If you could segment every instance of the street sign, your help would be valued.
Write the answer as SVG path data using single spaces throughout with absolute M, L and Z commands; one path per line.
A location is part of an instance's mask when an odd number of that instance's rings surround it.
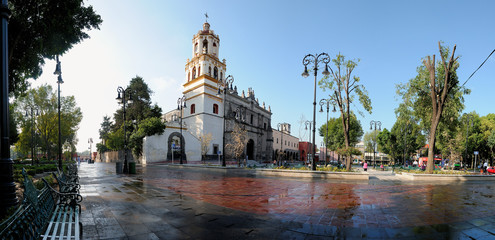
M 479 153 L 479 151 L 474 151 L 474 155 L 478 155 Z
M 219 149 L 218 154 L 218 155 L 222 155 L 220 154 L 222 153 Z

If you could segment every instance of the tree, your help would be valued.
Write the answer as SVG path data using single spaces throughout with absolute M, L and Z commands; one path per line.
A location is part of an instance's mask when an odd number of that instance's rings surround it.
M 99 133 L 99 137 L 104 143 L 106 139 L 107 139 L 109 134 L 111 131 L 112 124 L 111 120 L 109 116 L 105 116 L 103 117 L 103 121 L 100 125 Z
M 213 138 L 211 133 L 207 133 L 199 136 L 199 140 L 201 145 L 201 152 L 202 160 L 205 161 L 206 159 L 206 155 L 209 151 L 210 147 L 210 144 Z
M 57 152 L 58 144 L 58 102 L 57 95 L 50 85 L 45 84 L 36 89 L 31 89 L 22 97 L 15 100 L 15 113 L 16 117 L 19 121 L 19 126 L 22 131 L 19 135 L 19 140 L 16 144 L 16 148 L 22 152 L 25 146 L 29 146 L 31 136 L 30 125 L 30 119 L 24 115 L 28 107 L 35 107 L 39 109 L 39 115 L 35 116 L 35 123 L 36 140 L 44 153 L 50 158 L 55 156 L 51 154 Z M 74 149 L 77 142 L 76 134 L 79 124 L 82 119 L 81 109 L 76 104 L 74 96 L 66 96 L 60 98 L 61 106 L 61 141 L 63 145 L 67 144 L 66 149 Z
M 429 149 L 428 150 L 428 163 L 433 163 L 434 154 L 437 149 L 436 142 L 439 141 L 442 148 L 446 145 L 441 141 L 447 141 L 447 139 L 440 139 L 442 135 L 441 132 L 446 131 L 454 132 L 459 123 L 460 115 L 464 107 L 464 95 L 469 94 L 469 90 L 459 85 L 456 71 L 459 66 L 458 59 L 454 57 L 455 51 L 455 46 L 447 64 L 446 60 L 450 50 L 439 43 L 439 49 L 442 60 L 435 62 L 435 56 L 422 59 L 424 64 L 417 68 L 418 75 L 405 84 L 397 85 L 398 93 L 411 110 L 414 116 L 414 120 L 417 120 L 422 130 L 428 138 Z M 433 172 L 433 164 L 427 164 L 427 172 Z M 435 68 L 435 64 L 443 67 Z
M 11 11 L 11 15 L 9 21 L 8 48 L 9 74 L 10 79 L 9 84 L 9 91 L 19 97 L 26 90 L 30 84 L 26 81 L 31 78 L 36 79 L 42 74 L 42 69 L 46 58 L 53 59 L 57 55 L 61 55 L 65 53 L 75 45 L 85 39 L 89 38 L 87 31 L 94 29 L 99 29 L 99 26 L 102 22 L 101 17 L 94 12 L 92 6 L 84 6 L 83 0 L 10 0 L 7 5 Z
M 242 156 L 244 152 L 245 146 L 247 142 L 247 130 L 243 129 L 236 123 L 233 130 L 231 134 L 232 139 L 231 143 L 226 144 L 225 147 L 228 152 L 229 150 L 229 154 L 233 156 L 238 161 L 238 165 L 240 168 L 240 159 Z
M 345 56 L 339 54 L 332 61 L 336 67 L 335 72 L 331 67 L 330 70 L 331 74 L 325 77 L 319 81 L 319 85 L 324 91 L 328 89 L 330 91 L 329 100 L 334 101 L 339 108 L 341 114 L 341 118 L 345 148 L 351 147 L 350 135 L 349 135 L 351 123 L 351 115 L 350 105 L 354 98 L 357 96 L 361 104 L 367 112 L 371 113 L 372 111 L 371 101 L 368 96 L 366 90 L 363 85 L 358 84 L 361 78 L 352 75 L 353 70 L 357 67 L 357 62 L 350 60 L 345 60 Z M 346 169 L 350 171 L 351 165 L 351 157 L 349 154 L 346 160 Z
M 373 131 L 365 133 L 363 138 L 363 142 L 365 147 L 365 151 L 368 152 L 373 152 L 376 150 L 378 135 L 379 130 L 373 130 Z M 386 130 L 385 128 L 384 131 Z
M 130 135 L 130 139 L 129 144 L 131 148 L 134 155 L 138 157 L 142 155 L 142 151 L 143 139 L 147 136 L 151 136 L 156 134 L 160 135 L 164 133 L 166 126 L 164 122 L 158 117 L 151 117 L 141 121 L 134 132 Z
M 161 117 L 162 110 L 156 104 L 152 106 L 151 99 L 152 91 L 145 82 L 143 78 L 137 76 L 131 80 L 129 85 L 125 93 L 129 95 L 125 98 L 130 97 L 132 100 L 132 104 L 126 105 L 126 120 L 135 120 L 138 122 L 145 119 L 153 117 Z M 114 130 L 120 128 L 123 123 L 123 109 L 121 108 L 115 112 L 114 117 L 115 122 L 114 126 Z
M 327 148 L 333 151 L 340 150 L 339 152 L 343 152 L 340 149 L 345 148 L 345 139 L 344 135 L 343 126 L 340 118 L 331 118 L 326 124 L 322 125 L 319 129 L 319 135 L 324 138 L 324 142 L 328 144 Z M 363 131 L 361 126 L 355 115 L 351 113 L 349 131 L 349 143 L 351 147 L 358 143 L 363 135 Z M 326 127 L 328 123 L 328 135 L 325 134 L 327 129 Z

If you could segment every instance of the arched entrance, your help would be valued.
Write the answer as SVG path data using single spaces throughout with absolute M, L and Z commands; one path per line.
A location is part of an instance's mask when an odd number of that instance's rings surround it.
M 174 155 L 173 158 L 178 162 L 180 159 L 181 154 L 182 154 L 183 162 L 186 162 L 187 160 L 185 152 L 185 147 L 186 143 L 184 138 L 181 134 L 177 132 L 174 132 L 169 135 L 167 143 L 167 150 L 168 148 L 167 155 L 167 160 L 171 160 L 172 158 L 172 151 Z M 175 150 L 171 148 L 174 144 L 178 149 Z M 180 146 L 181 139 L 182 137 L 182 140 L 183 146 Z
M 248 160 L 254 160 L 254 141 L 251 139 L 250 139 L 247 144 L 246 154 L 248 155 Z

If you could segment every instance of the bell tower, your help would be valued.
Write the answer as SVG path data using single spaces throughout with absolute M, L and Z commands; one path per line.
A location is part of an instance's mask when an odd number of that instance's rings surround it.
M 200 30 L 193 36 L 192 43 L 192 58 L 187 60 L 185 67 L 185 82 L 183 85 L 184 89 L 183 93 L 186 99 L 187 107 L 183 111 L 183 118 L 187 125 L 188 131 L 197 137 L 208 134 L 212 134 L 212 149 L 216 146 L 221 146 L 222 142 L 223 126 L 223 95 L 217 96 L 219 81 L 225 78 L 226 66 L 226 62 L 224 58 L 221 62 L 219 56 L 220 38 L 210 28 L 210 24 L 206 21 Z

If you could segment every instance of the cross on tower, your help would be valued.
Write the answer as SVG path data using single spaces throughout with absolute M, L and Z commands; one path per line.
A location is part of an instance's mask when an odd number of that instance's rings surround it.
M 207 22 L 208 16 L 208 14 L 206 13 L 204 14 L 206 18 L 206 22 Z

